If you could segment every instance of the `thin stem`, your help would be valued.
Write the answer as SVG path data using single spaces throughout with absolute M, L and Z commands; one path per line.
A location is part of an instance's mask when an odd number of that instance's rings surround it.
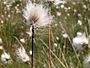
M 33 52 L 34 40 L 34 25 L 32 23 L 32 68 L 33 68 Z
M 66 68 L 66 67 L 62 61 L 61 62 L 60 58 L 58 58 L 54 52 L 50 49 L 51 54 L 55 57 L 64 68 Z M 41 39 L 39 40 L 44 44 L 47 49 L 49 49 L 49 48 L 45 42 Z
M 51 27 L 49 23 L 49 68 L 52 68 L 51 59 L 51 51 L 50 53 L 51 47 Z
M 17 41 L 22 48 L 23 46 L 19 40 L 16 36 L 13 36 Z
M 74 52 L 78 61 L 80 64 L 81 66 L 81 63 L 78 56 L 76 51 L 74 47 L 72 46 Z M 66 29 L 64 28 L 62 23 L 60 21 L 59 23 L 61 28 L 66 32 Z M 72 44 L 72 42 L 69 35 L 68 36 L 68 41 L 69 39 L 71 46 Z

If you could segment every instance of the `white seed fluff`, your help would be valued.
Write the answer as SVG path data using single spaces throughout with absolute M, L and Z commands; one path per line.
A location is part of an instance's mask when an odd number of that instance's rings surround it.
M 24 62 L 28 62 L 30 59 L 25 50 L 24 47 L 19 47 L 16 51 L 16 53 L 19 58 L 20 59 Z
M 36 28 L 37 27 L 46 26 L 46 25 L 51 23 L 52 19 L 52 17 L 49 13 L 48 9 L 47 9 L 41 4 L 37 4 L 29 2 L 28 2 L 24 10 L 23 15 L 27 22 L 25 22 L 29 25 L 33 24 L 32 23 L 32 21 Z
M 73 47 L 74 47 L 78 50 L 84 49 L 83 48 L 82 44 L 83 45 L 84 44 L 88 44 L 88 39 L 84 33 L 82 33 L 78 32 L 76 37 L 73 38 L 73 45 L 72 43 Z
M 5 63 L 9 63 L 9 62 L 11 59 L 11 57 L 9 53 L 4 52 L 4 53 L 1 54 L 1 61 Z

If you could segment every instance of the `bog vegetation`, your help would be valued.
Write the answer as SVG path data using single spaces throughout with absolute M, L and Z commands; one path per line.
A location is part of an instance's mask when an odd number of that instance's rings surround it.
M 60 0 L 17 0 L 0 0 L 0 59 L 0 68 L 31 68 L 32 64 L 32 55 L 33 55 L 33 64 L 33 68 L 90 68 L 90 52 L 89 54 L 90 48 L 90 5 L 90 0 L 79 0 L 81 1 L 67 0 L 62 1 Z M 34 32 L 33 45 L 33 49 L 32 48 L 32 28 L 34 25 Z M 34 54 L 32 54 L 32 49 L 33 51 L 33 53 Z M 33 24 L 32 26 L 32 22 L 34 22 Z

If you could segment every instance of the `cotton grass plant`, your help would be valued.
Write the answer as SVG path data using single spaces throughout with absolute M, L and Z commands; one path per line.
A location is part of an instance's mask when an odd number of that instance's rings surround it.
M 24 18 L 26 19 L 26 23 L 29 25 L 32 25 L 32 21 L 35 28 L 37 28 L 46 26 L 46 25 L 51 23 L 52 19 L 52 17 L 48 11 L 48 9 L 46 9 L 42 4 L 38 4 L 32 3 L 30 0 L 27 4 L 23 13 Z M 37 12 L 36 13 L 36 11 L 37 11 Z
M 11 0 L 14 1 L 15 2 L 10 2 L 10 5 L 9 2 L 10 0 L 0 0 L 0 41 L 0 46 L 3 46 L 5 51 L 8 55 L 9 52 L 11 59 L 12 57 L 13 62 L 6 64 L 4 64 L 0 59 L 0 67 L 5 68 L 31 68 L 31 64 L 32 53 L 33 55 L 33 68 L 87 68 L 89 65 L 90 46 L 90 39 L 89 40 L 90 33 L 90 13 L 89 15 L 90 9 L 90 1 L 86 0 L 73 1 L 71 0 L 63 0 L 66 2 L 64 3 L 59 3 L 60 0 L 55 0 L 52 2 L 47 2 L 47 0 L 32 0 L 32 2 L 25 1 L 27 0 Z M 19 55 L 23 55 L 21 53 L 25 52 L 25 56 L 27 54 L 30 60 L 28 63 L 23 62 L 21 59 L 22 57 L 17 58 L 17 54 L 16 51 L 20 51 Z M 32 51 L 32 19 L 35 22 L 33 26 L 34 26 L 34 39 L 33 54 Z M 79 41 L 79 43 L 84 42 L 84 44 L 76 45 L 78 43 Z M 1 49 L 0 51 L 0 56 L 1 56 L 3 52 Z M 88 37 L 89 41 L 88 44 L 87 41 L 84 39 L 87 39 Z M 52 22 L 52 15 L 53 17 L 53 23 L 49 23 Z M 57 5 L 55 5 L 54 1 L 56 1 Z M 23 24 L 23 20 L 26 20 L 25 24 L 24 22 Z M 79 39 L 77 42 L 77 39 L 75 41 L 75 38 L 77 38 Z M 34 8 L 35 9 L 31 11 L 32 8 Z M 34 14 L 29 14 L 32 12 Z M 73 43 L 76 43 L 74 46 Z M 30 8 L 29 10 L 29 6 L 31 6 Z M 33 15 L 35 18 L 33 19 Z M 36 9 L 37 11 L 37 12 L 35 11 Z M 48 0 L 51 1 L 53 0 Z M 50 24 L 49 26 L 47 25 Z M 50 27 L 49 29 L 47 28 Z M 1 48 L 2 50 L 2 47 L 0 47 Z M 44 12 L 43 10 L 44 8 Z M 41 12 L 43 13 L 40 13 Z M 74 42 L 73 40 L 74 39 Z
M 3 47 L 4 46 L 0 46 L 0 50 L 2 50 L 3 51 L 1 55 L 1 61 L 5 64 L 11 63 L 12 61 L 12 59 L 9 53 L 7 53 Z
M 26 5 L 25 9 L 23 13 L 23 15 L 27 22 L 26 22 L 30 27 L 30 31 L 32 35 L 32 67 L 33 65 L 33 53 L 34 39 L 34 32 L 35 28 L 45 27 L 46 25 L 51 24 L 52 18 L 53 17 L 49 15 L 48 9 L 47 9 L 41 4 L 42 5 L 33 3 L 30 1 L 28 1 Z

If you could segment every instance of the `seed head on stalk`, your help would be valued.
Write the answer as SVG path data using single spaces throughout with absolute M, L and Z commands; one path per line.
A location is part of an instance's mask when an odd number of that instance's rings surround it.
M 31 1 L 28 1 L 25 8 L 23 12 L 23 17 L 25 18 L 26 22 L 28 25 L 32 25 L 33 22 L 34 28 L 38 28 L 36 27 L 40 28 L 38 27 L 43 27 L 47 25 L 48 24 L 50 24 L 52 20 L 52 16 L 49 14 L 48 9 L 47 9 L 41 4 L 32 3 Z M 30 28 L 31 28 L 31 27 L 30 26 Z

